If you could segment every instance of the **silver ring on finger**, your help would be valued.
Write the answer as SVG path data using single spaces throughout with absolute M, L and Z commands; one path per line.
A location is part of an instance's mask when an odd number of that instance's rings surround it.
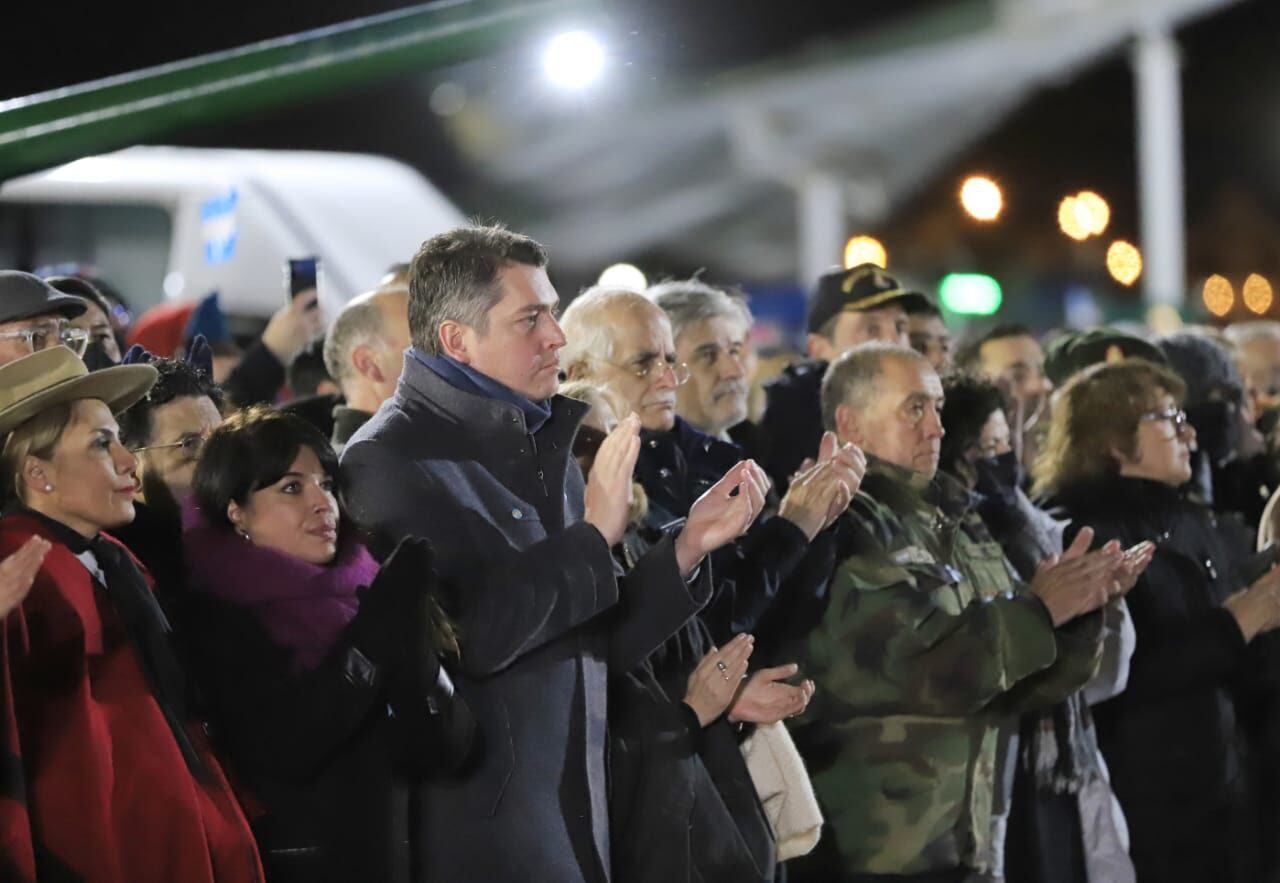
M 727 672 L 727 667 L 726 663 L 722 660 L 717 660 L 716 667 L 723 673 Z

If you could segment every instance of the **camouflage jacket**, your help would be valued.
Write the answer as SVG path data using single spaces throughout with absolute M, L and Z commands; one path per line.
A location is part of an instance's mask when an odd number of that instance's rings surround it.
M 1026 591 L 969 504 L 969 494 L 945 475 L 930 482 L 919 474 L 873 459 L 861 491 L 844 517 L 844 559 L 833 576 L 827 610 L 803 649 L 805 671 L 819 687 L 801 732 L 815 786 L 846 871 L 909 874 L 964 866 L 982 871 L 988 863 L 998 728 L 1018 713 L 1054 704 L 1084 685 L 1096 671 L 1101 655 L 1102 617 L 1094 613 L 1055 631 L 1046 607 Z

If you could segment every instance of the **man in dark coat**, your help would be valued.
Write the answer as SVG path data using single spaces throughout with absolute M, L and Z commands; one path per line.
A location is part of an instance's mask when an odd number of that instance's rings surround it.
M 786 489 L 791 478 L 805 460 L 814 456 L 823 433 L 819 388 L 828 364 L 841 354 L 858 345 L 876 340 L 908 346 L 908 308 L 918 309 L 931 305 L 924 294 L 906 289 L 877 265 L 867 263 L 845 270 L 833 270 L 820 277 L 809 307 L 807 345 L 809 360 L 790 365 L 781 376 L 766 386 L 766 408 L 759 427 L 758 457 L 780 492 Z
M 688 583 L 706 551 L 729 539 L 707 520 L 664 540 L 623 580 L 617 580 L 610 551 L 626 527 L 630 461 L 617 488 L 596 483 L 587 486 L 570 453 L 585 405 L 555 396 L 564 337 L 553 315 L 559 299 L 545 272 L 546 252 L 534 241 L 499 228 L 461 228 L 424 242 L 411 267 L 409 316 L 413 340 L 396 393 L 348 443 L 343 456 L 352 514 L 385 543 L 412 534 L 431 541 L 462 651 L 458 689 L 473 708 L 481 735 L 482 755 L 478 767 L 457 784 L 430 785 L 424 793 L 425 878 L 435 880 L 608 881 L 610 864 L 605 767 L 606 684 L 609 667 L 632 668 L 695 614 L 709 594 L 708 568 Z M 744 480 L 733 498 L 726 490 L 720 510 L 763 497 Z M 626 423 L 632 458 L 638 445 L 636 423 Z

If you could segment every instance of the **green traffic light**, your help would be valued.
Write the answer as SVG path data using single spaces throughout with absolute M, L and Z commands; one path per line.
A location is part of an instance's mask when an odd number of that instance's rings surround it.
M 993 315 L 998 311 L 1002 303 L 1002 290 L 996 279 L 985 274 L 969 273 L 953 273 L 944 277 L 939 284 L 939 297 L 944 308 L 955 314 L 964 315 Z

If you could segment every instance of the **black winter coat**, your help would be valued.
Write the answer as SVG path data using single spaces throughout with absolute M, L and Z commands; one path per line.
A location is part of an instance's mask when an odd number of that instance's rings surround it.
M 444 775 L 469 762 L 475 727 L 469 708 L 454 692 L 426 636 L 410 655 L 391 664 L 398 651 L 389 646 L 412 613 L 401 605 L 369 604 L 367 588 L 359 610 L 336 644 L 315 669 L 299 673 L 292 664 L 293 654 L 274 643 L 248 609 L 209 596 L 200 587 L 205 576 L 193 573 L 187 590 L 176 602 L 181 611 L 188 654 L 205 699 L 215 741 L 225 750 L 231 777 L 248 792 L 246 803 L 269 883 L 420 883 L 424 880 L 424 840 L 420 826 L 420 783 L 427 778 Z M 253 580 L 253 573 L 241 573 L 239 579 Z
M 427 788 L 428 877 L 433 881 L 541 881 L 559 883 L 608 879 L 610 862 L 606 762 L 607 683 L 610 670 L 628 671 L 664 642 L 707 602 L 711 589 L 705 572 L 692 586 L 679 573 L 672 540 L 664 540 L 622 580 L 601 532 L 584 520 L 584 479 L 570 452 L 585 404 L 561 397 L 551 399 L 552 417 L 532 433 L 517 405 L 456 388 L 410 353 L 394 396 L 352 438 L 341 456 L 353 518 L 389 543 L 414 535 L 430 541 L 462 647 L 457 690 L 473 709 L 482 736 L 478 768 L 458 781 Z
M 611 823 L 614 834 L 614 883 L 767 883 L 774 879 L 776 857 L 773 836 L 743 758 L 735 727 L 723 717 L 703 728 L 684 698 L 689 676 L 714 644 L 697 616 L 632 671 L 610 677 L 610 721 Z M 629 568 L 660 535 L 653 532 L 632 530 L 616 552 Z
M 1116 476 L 1067 488 L 1050 501 L 1056 515 L 1070 519 L 1067 542 L 1083 525 L 1095 528 L 1098 544 L 1118 538 L 1125 547 L 1147 539 L 1157 542 L 1156 556 L 1127 599 L 1138 639 L 1125 692 L 1093 708 L 1101 748 L 1131 829 L 1133 857 L 1139 880 L 1256 881 L 1252 863 L 1258 844 L 1247 819 L 1249 799 L 1243 769 L 1243 736 L 1237 721 L 1235 689 L 1241 684 L 1249 657 L 1243 635 L 1222 601 L 1244 586 L 1250 558 L 1208 509 L 1186 500 L 1176 489 L 1157 482 Z

